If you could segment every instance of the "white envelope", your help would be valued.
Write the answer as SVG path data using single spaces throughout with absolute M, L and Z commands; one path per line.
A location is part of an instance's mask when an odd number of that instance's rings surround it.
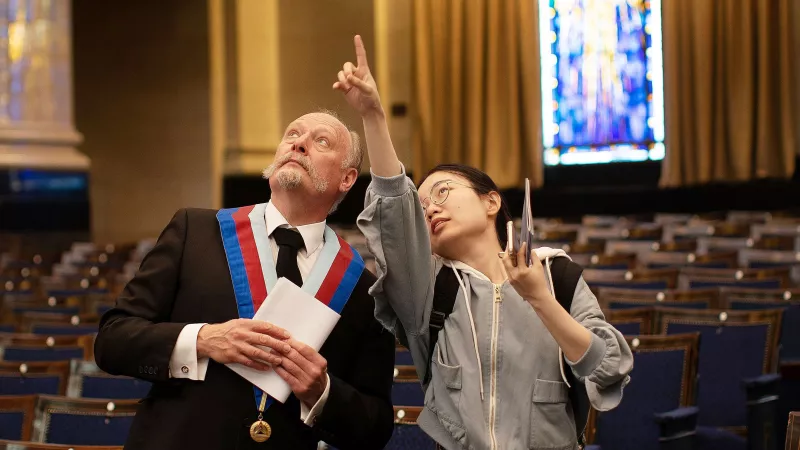
M 294 339 L 304 343 L 318 351 L 322 346 L 339 319 L 340 315 L 290 281 L 285 278 L 280 278 L 254 316 L 254 320 L 259 320 L 269 322 L 288 331 Z M 287 383 L 272 370 L 265 372 L 249 368 L 240 364 L 232 363 L 227 366 L 278 401 L 284 403 L 291 393 L 291 389 Z

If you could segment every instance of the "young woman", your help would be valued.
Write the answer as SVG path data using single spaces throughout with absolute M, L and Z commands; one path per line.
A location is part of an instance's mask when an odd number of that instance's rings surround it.
M 426 380 L 425 407 L 417 422 L 441 447 L 448 449 L 578 449 L 575 424 L 564 371 L 571 371 L 585 385 L 591 405 L 602 411 L 618 406 L 632 366 L 632 354 L 621 334 L 605 321 L 594 296 L 581 278 L 575 290 L 569 312 L 552 295 L 548 273 L 552 257 L 566 255 L 553 249 L 537 249 L 529 265 L 523 260 L 524 248 L 513 256 L 504 251 L 509 214 L 494 182 L 483 172 L 463 165 L 442 165 L 431 171 L 417 189 L 406 175 L 392 145 L 383 110 L 360 37 L 356 36 L 357 66 L 346 62 L 334 86 L 362 116 L 373 177 L 366 198 L 366 208 L 357 221 L 377 262 L 378 280 L 372 289 L 378 319 L 408 345 L 421 379 Z M 431 353 L 429 327 L 437 277 L 441 271 L 452 271 L 458 283 L 456 302 Z

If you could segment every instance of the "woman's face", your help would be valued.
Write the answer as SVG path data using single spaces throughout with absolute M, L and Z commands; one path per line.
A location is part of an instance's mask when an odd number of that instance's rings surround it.
M 497 213 L 497 208 L 488 196 L 479 195 L 468 180 L 461 176 L 450 172 L 435 172 L 428 177 L 418 189 L 419 194 L 428 225 L 431 245 L 434 253 L 449 259 L 458 260 L 461 247 L 472 238 L 482 236 L 488 229 L 494 227 L 494 219 Z

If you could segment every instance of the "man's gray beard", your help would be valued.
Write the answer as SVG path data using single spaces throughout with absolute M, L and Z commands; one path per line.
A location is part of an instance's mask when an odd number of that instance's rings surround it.
M 264 172 L 264 178 L 270 178 L 275 176 L 281 188 L 287 190 L 293 190 L 299 188 L 302 184 L 302 175 L 298 169 L 292 168 L 285 170 L 278 170 L 279 161 L 269 166 Z M 304 168 L 306 168 L 313 185 L 317 192 L 322 193 L 326 191 L 328 186 L 328 181 L 320 177 L 313 166 L 305 163 Z

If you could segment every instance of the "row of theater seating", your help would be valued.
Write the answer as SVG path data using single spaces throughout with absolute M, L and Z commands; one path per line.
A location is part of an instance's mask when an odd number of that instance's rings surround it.
M 598 297 L 608 319 L 624 333 L 635 353 L 635 369 L 622 406 L 609 413 L 593 413 L 588 432 L 589 441 L 606 449 L 656 448 L 664 430 L 676 423 L 692 425 L 702 448 L 714 448 L 714 441 L 735 449 L 756 433 L 743 417 L 748 416 L 748 394 L 779 395 L 782 408 L 800 409 L 800 405 L 785 405 L 798 378 L 793 353 L 798 346 L 797 305 L 797 253 L 800 249 L 800 221 L 766 213 L 733 213 L 715 217 L 662 215 L 641 220 L 615 217 L 586 217 L 579 223 L 551 220 L 537 221 L 539 246 L 561 247 L 586 268 L 584 277 Z M 91 345 L 68 344 L 59 335 L 87 334 L 90 342 L 100 314 L 108 308 L 154 242 L 146 241 L 131 245 L 108 247 L 83 243 L 71 244 L 57 251 L 22 244 L 0 256 L 0 291 L 4 290 L 1 326 L 10 333 L 0 340 L 4 359 L 18 359 L 1 370 L 29 385 L 37 359 L 71 359 L 65 390 L 36 393 L 66 395 L 74 412 L 82 411 L 79 402 L 92 395 L 84 380 L 91 380 Z M 387 449 L 432 448 L 432 443 L 415 425 L 422 403 L 422 390 L 405 352 L 398 351 L 394 396 L 397 429 Z M 102 395 L 112 398 L 141 396 L 131 386 L 146 389 L 145 383 L 108 376 L 118 385 Z M 361 235 L 354 229 L 339 230 L 363 254 L 373 272 L 375 268 Z M 773 430 L 782 430 L 786 415 L 772 422 Z M 111 423 L 97 423 L 99 436 Z M 742 379 L 752 379 L 748 390 L 741 387 Z M 25 439 L 24 434 L 4 436 L 0 438 Z M 639 424 L 638 432 L 631 432 L 631 423 Z M 51 439 L 33 434 L 31 440 Z M 652 385 L 665 386 L 654 392 Z M 62 346 L 73 347 L 62 354 Z M 19 369 L 26 363 L 26 374 Z
M 800 410 L 800 302 L 793 291 L 738 290 L 726 288 L 720 291 L 649 291 L 618 289 L 599 290 L 601 302 L 606 308 L 607 320 L 624 333 L 634 353 L 634 369 L 631 383 L 625 388 L 625 401 L 615 411 L 599 414 L 593 410 L 587 431 L 587 441 L 607 448 L 626 450 L 631 449 L 656 448 L 660 437 L 659 422 L 672 427 L 673 438 L 678 431 L 697 433 L 697 448 L 746 448 L 747 439 L 774 442 L 783 441 L 782 426 L 790 410 Z M 410 406 L 404 412 L 416 411 L 423 405 L 423 395 L 408 352 L 399 347 L 396 358 L 396 381 L 393 397 L 394 404 Z M 708 302 L 722 302 L 737 309 L 702 309 L 655 306 L 673 298 L 703 296 Z M 765 411 L 755 415 L 748 412 L 754 402 Z
M 737 221 L 704 223 L 696 218 L 693 224 L 674 221 L 680 217 L 661 216 L 661 224 L 643 224 L 619 218 L 585 218 L 580 225 L 541 221 L 537 245 L 566 249 L 574 260 L 586 267 L 584 278 L 595 293 L 609 321 L 624 333 L 635 355 L 631 383 L 625 388 L 625 400 L 618 409 L 603 414 L 592 410 L 586 436 L 590 448 L 633 449 L 677 448 L 681 443 L 704 449 L 775 448 L 783 442 L 788 411 L 800 409 L 800 292 L 797 287 L 800 244 L 798 222 L 768 223 L 768 215 L 729 215 Z M 425 398 L 408 352 L 398 346 L 393 397 L 396 407 L 400 448 L 431 448 L 432 444 L 414 425 Z

